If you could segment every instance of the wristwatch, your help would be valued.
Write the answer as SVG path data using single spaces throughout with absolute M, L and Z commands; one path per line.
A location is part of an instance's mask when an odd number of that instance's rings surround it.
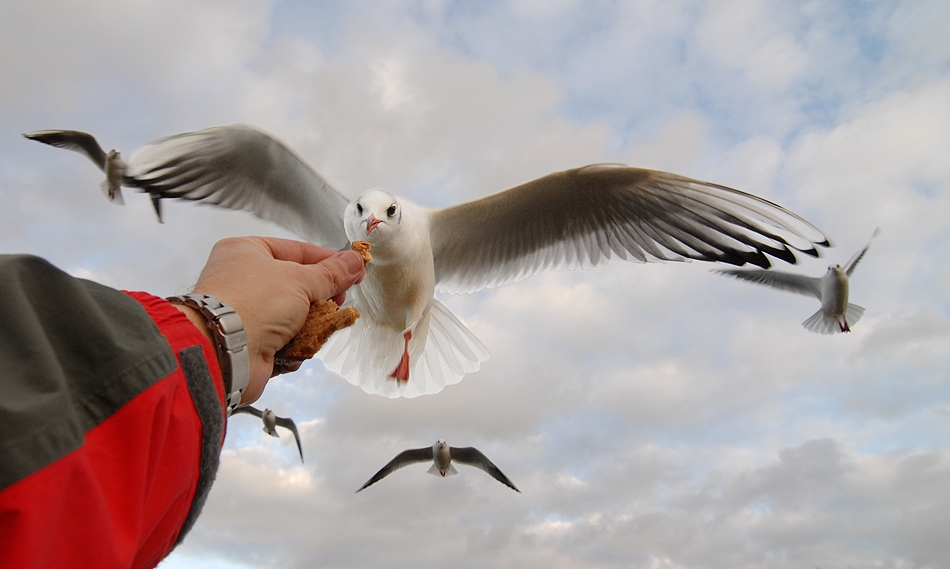
M 246 334 L 243 323 L 233 308 L 220 302 L 213 296 L 194 293 L 169 297 L 165 299 L 174 304 L 181 304 L 198 310 L 205 318 L 215 340 L 215 346 L 224 385 L 226 410 L 228 417 L 240 403 L 241 397 L 249 382 L 249 359 Z

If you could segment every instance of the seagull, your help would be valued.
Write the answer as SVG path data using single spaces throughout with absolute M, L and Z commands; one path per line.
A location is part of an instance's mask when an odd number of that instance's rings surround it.
M 521 493 L 508 478 L 482 453 L 473 447 L 458 448 L 449 446 L 444 440 L 439 440 L 430 447 L 406 450 L 400 453 L 364 484 L 357 493 L 387 476 L 394 471 L 407 465 L 421 462 L 434 461 L 427 473 L 444 477 L 459 474 L 452 464 L 453 460 L 459 463 L 476 467 L 484 471 L 494 478 L 517 492 Z
M 549 269 L 592 268 L 616 258 L 637 262 L 698 260 L 769 268 L 772 258 L 796 264 L 796 252 L 818 257 L 818 248 L 831 246 L 822 233 L 803 218 L 770 201 L 730 188 L 668 173 L 614 164 L 596 164 L 554 173 L 475 201 L 439 209 L 419 205 L 380 189 L 372 189 L 350 200 L 282 142 L 248 125 L 229 125 L 174 135 L 154 141 L 135 151 L 124 165 L 121 184 L 149 194 L 155 205 L 162 199 L 175 198 L 251 212 L 323 247 L 342 251 L 355 239 L 370 242 L 373 256 L 363 281 L 352 288 L 347 301 L 362 314 L 355 325 L 334 333 L 317 355 L 329 369 L 365 391 L 393 398 L 435 393 L 477 370 L 489 355 L 483 343 L 434 296 L 435 291 L 463 294 L 518 281 Z M 75 131 L 38 131 L 25 137 L 71 149 L 88 149 L 92 136 Z
M 94 137 L 84 132 L 72 130 L 42 130 L 23 134 L 25 137 L 57 147 L 76 151 L 86 156 L 106 174 L 106 178 L 100 186 L 104 194 L 109 201 L 118 205 L 124 205 L 124 201 L 121 191 L 121 186 L 125 178 L 126 164 L 121 160 L 121 155 L 115 148 L 106 153 Z M 153 197 L 153 206 L 161 221 L 160 199 Z
M 262 411 L 251 406 L 236 407 L 231 415 L 242 413 L 251 414 L 263 420 L 263 431 L 273 437 L 280 438 L 275 427 L 279 426 L 290 430 L 294 435 L 302 463 L 304 462 L 299 433 L 293 420 L 289 418 L 279 417 L 270 409 L 266 409 Z
M 849 294 L 849 279 L 858 263 L 864 256 L 868 250 L 870 243 L 880 232 L 879 228 L 874 231 L 867 245 L 853 256 L 843 267 L 838 264 L 832 264 L 821 278 L 808 277 L 774 270 L 718 270 L 714 272 L 800 294 L 817 297 L 821 302 L 821 308 L 801 324 L 807 329 L 815 333 L 828 334 L 851 332 L 851 326 L 859 321 L 865 311 L 863 307 L 848 302 Z

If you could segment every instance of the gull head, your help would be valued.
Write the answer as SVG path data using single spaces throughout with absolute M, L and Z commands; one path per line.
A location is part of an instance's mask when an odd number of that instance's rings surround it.
M 828 272 L 831 273 L 839 273 L 843 272 L 843 270 L 840 264 L 833 264 L 828 267 Z
M 848 276 L 843 267 L 839 264 L 834 264 L 828 267 L 828 271 L 826 275 L 833 280 L 838 283 L 846 284 L 848 280 Z
M 398 199 L 391 194 L 382 190 L 374 189 L 363 194 L 348 205 L 344 214 L 346 235 L 350 241 L 361 240 L 374 244 L 386 241 L 398 231 L 402 217 L 402 208 Z

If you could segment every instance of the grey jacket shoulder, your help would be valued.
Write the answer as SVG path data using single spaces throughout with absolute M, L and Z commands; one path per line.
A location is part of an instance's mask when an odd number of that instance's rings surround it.
M 0 489 L 61 458 L 82 444 L 84 434 L 107 418 L 141 392 L 175 370 L 178 362 L 167 342 L 142 306 L 126 294 L 90 281 L 73 278 L 41 258 L 27 255 L 0 255 L 0 391 L 0 428 L 4 434 L 0 447 Z

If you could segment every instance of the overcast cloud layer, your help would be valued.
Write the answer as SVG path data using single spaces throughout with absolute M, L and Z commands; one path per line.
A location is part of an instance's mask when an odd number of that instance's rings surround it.
M 292 437 L 268 438 L 253 417 L 232 418 L 217 481 L 199 523 L 162 568 L 377 567 L 659 568 L 950 567 L 950 106 L 950 3 L 940 1 L 798 2 L 743 0 L 709 3 L 683 1 L 295 2 L 232 0 L 97 1 L 39 0 L 0 4 L 0 251 L 40 254 L 76 275 L 165 297 L 192 285 L 214 241 L 233 234 L 290 235 L 247 214 L 168 202 L 165 225 L 157 224 L 146 197 L 126 191 L 126 207 L 109 205 L 97 189 L 102 174 L 82 156 L 24 140 L 21 132 L 46 128 L 84 129 L 125 154 L 158 137 L 219 124 L 250 123 L 280 136 L 348 196 L 380 186 L 425 205 L 442 206 L 486 195 L 549 173 L 594 162 L 620 162 L 674 172 L 739 188 L 781 203 L 818 225 L 837 245 L 822 258 L 782 268 L 818 277 L 830 263 L 844 263 L 880 226 L 883 230 L 852 277 L 851 298 L 868 310 L 850 335 L 809 334 L 799 324 L 817 309 L 815 300 L 721 278 L 706 263 L 637 265 L 618 262 L 590 271 L 556 272 L 474 295 L 443 298 L 493 354 L 481 370 L 435 396 L 396 401 L 366 394 L 314 363 L 272 382 L 259 404 L 298 420 L 307 464 L 300 466 Z M 404 468 L 358 495 L 354 491 L 399 451 L 439 439 L 483 450 L 523 492 L 518 495 L 477 470 L 460 465 L 460 476 L 438 480 L 420 466 Z

